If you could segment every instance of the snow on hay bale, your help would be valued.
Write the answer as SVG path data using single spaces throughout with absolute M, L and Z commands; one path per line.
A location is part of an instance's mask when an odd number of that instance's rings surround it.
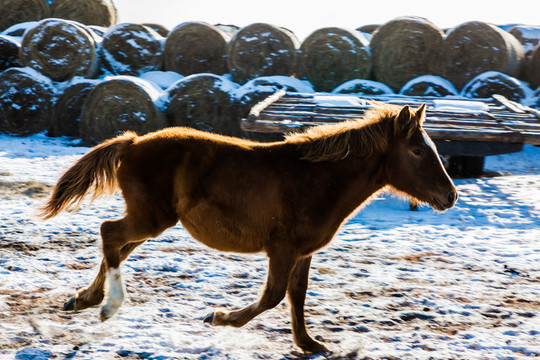
M 331 91 L 337 86 L 348 80 L 367 78 L 371 72 L 371 60 L 368 42 L 360 32 L 352 31 L 335 27 L 328 27 L 319 29 L 310 34 L 302 43 L 300 47 L 299 67 L 301 75 L 306 77 L 313 85 L 317 91 L 327 92 Z
M 394 94 L 394 91 L 389 87 L 383 83 L 371 80 L 363 79 L 354 79 L 346 82 L 340 85 L 333 90 L 332 93 L 337 94 L 352 94 L 375 95 L 379 95 Z
M 75 78 L 66 86 L 58 97 L 54 106 L 52 116 L 52 124 L 48 136 L 59 136 L 80 137 L 80 121 L 83 104 L 93 87 L 101 81 L 81 78 Z
M 227 72 L 227 62 L 226 58 L 228 37 L 225 33 L 214 26 L 203 22 L 187 22 L 179 25 L 173 29 L 167 37 L 164 48 L 164 64 L 165 70 L 174 71 L 185 76 L 197 73 L 212 73 L 220 75 Z
M 164 38 L 166 38 L 170 32 L 170 30 L 166 27 L 163 25 L 155 23 L 145 23 L 141 24 L 152 29 L 158 33 L 158 34 Z
M 449 31 L 443 43 L 441 54 L 441 75 L 453 83 L 458 90 L 476 76 L 487 71 L 498 71 L 514 77 L 518 76 L 520 72 L 520 66 L 524 57 L 523 47 L 514 36 L 503 30 L 490 24 L 478 21 L 472 21 L 460 25 Z
M 50 16 L 50 7 L 46 0 L 0 0 L 0 31 L 5 30 L 12 26 L 20 23 L 41 20 Z
M 234 81 L 241 84 L 246 82 L 251 79 L 263 76 L 276 75 L 281 75 L 290 76 L 295 74 L 297 66 L 297 50 L 299 43 L 295 36 L 289 31 L 269 24 L 261 23 L 256 23 L 247 26 L 239 30 L 230 41 L 228 47 L 228 67 Z
M 12 26 L 2 32 L 2 35 L 5 35 L 14 37 L 18 38 L 22 38 L 25 32 L 30 28 L 35 27 L 38 23 L 38 21 L 30 21 L 21 23 Z
M 52 82 L 47 78 L 31 68 L 11 68 L 0 73 L 0 133 L 25 136 L 41 132 L 48 129 L 50 123 L 51 107 L 54 96 L 54 88 Z
M 98 64 L 95 40 L 91 32 L 84 25 L 74 22 L 57 19 L 47 19 L 40 22 L 34 27 L 27 30 L 22 41 L 20 55 L 21 66 L 30 66 L 55 81 L 66 81 L 76 76 L 91 77 L 97 75 Z
M 116 75 L 128 75 L 137 76 L 145 72 L 152 71 L 161 70 L 162 66 L 162 57 L 163 53 L 162 38 L 157 32 L 150 28 L 143 25 L 130 23 L 123 23 L 110 27 L 106 32 L 100 45 L 100 57 L 104 72 Z
M 105 27 L 109 27 L 117 23 L 117 10 L 112 0 L 53 0 L 51 6 L 52 17 L 57 18 L 73 20 L 86 25 L 96 25 Z
M 528 58 L 525 65 L 524 76 L 524 80 L 528 82 L 531 88 L 534 89 L 540 86 L 540 45 L 538 45 L 531 53 Z
M 493 71 L 489 71 L 478 75 L 465 85 L 461 93 L 462 96 L 474 98 L 489 98 L 496 94 L 502 95 L 508 99 L 514 101 L 519 102 L 525 98 L 530 91 L 526 86 L 517 79 L 500 72 Z
M 272 76 L 259 77 L 249 81 L 236 90 L 235 96 L 238 101 L 238 113 L 241 118 L 247 117 L 252 107 L 269 96 L 283 89 L 288 92 L 301 93 L 313 93 L 315 92 L 311 84 L 307 81 L 291 77 L 279 75 L 274 75 Z
M 436 73 L 439 54 L 443 41 L 443 31 L 427 20 L 419 17 L 400 17 L 384 24 L 375 32 L 371 40 L 373 75 L 376 80 L 386 84 L 396 92 L 400 90 L 406 82 L 421 75 L 432 74 Z
M 19 59 L 20 43 L 14 38 L 10 36 L 4 35 L 0 35 L 0 72 L 11 67 L 16 67 L 20 66 Z
M 205 73 L 189 75 L 171 86 L 167 91 L 168 98 L 166 110 L 170 125 L 175 126 L 186 126 L 205 131 L 234 136 L 241 136 L 242 132 L 240 128 L 240 120 L 236 115 L 234 111 L 234 92 L 239 86 L 224 77 L 215 74 Z
M 422 75 L 406 83 L 398 94 L 410 96 L 421 96 L 440 97 L 458 95 L 458 92 L 452 83 L 445 79 L 439 76 L 429 75 Z
M 94 86 L 84 102 L 81 114 L 80 133 L 84 141 L 89 144 L 95 144 L 129 130 L 133 131 L 140 135 L 166 127 L 166 121 L 159 104 L 161 91 L 144 80 L 129 76 L 106 77 L 104 81 Z

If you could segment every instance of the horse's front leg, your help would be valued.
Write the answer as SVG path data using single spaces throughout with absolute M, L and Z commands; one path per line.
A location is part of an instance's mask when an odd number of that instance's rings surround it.
M 261 297 L 257 302 L 238 310 L 227 312 L 217 311 L 207 316 L 203 321 L 215 325 L 226 325 L 238 327 L 242 326 L 261 313 L 278 305 L 285 296 L 290 276 L 296 262 L 296 257 L 292 256 L 292 251 L 286 249 L 267 254 L 269 257 L 269 267 L 267 281 Z
M 322 344 L 313 339 L 308 333 L 305 325 L 304 312 L 304 305 L 306 292 L 308 284 L 308 279 L 311 260 L 311 256 L 309 256 L 298 260 L 290 278 L 288 289 L 288 299 L 291 305 L 291 312 L 293 336 L 295 342 L 303 351 L 314 353 L 319 353 L 327 351 L 327 348 Z
M 72 297 L 69 301 L 65 303 L 63 309 L 66 311 L 78 311 L 101 304 L 104 298 L 105 294 L 104 286 L 105 284 L 107 272 L 107 266 L 105 260 L 103 260 L 98 273 L 91 285 L 79 291 L 76 296 Z M 134 249 L 146 241 L 146 239 L 138 242 L 128 244 L 123 247 L 120 255 L 121 261 L 125 260 Z

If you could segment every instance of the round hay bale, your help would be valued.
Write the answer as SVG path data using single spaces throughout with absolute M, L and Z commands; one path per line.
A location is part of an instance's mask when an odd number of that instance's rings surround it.
M 530 91 L 522 82 L 501 72 L 489 71 L 478 75 L 465 85 L 461 93 L 462 96 L 473 98 L 491 98 L 495 93 L 503 96 L 510 100 L 518 102 L 522 101 Z
M 48 2 L 45 0 L 0 0 L 0 31 L 3 31 L 16 24 L 33 21 L 38 21 L 50 16 L 50 8 Z
M 160 24 L 152 23 L 145 23 L 141 25 L 143 25 L 152 29 L 158 33 L 161 37 L 166 38 L 168 35 L 170 31 L 169 29 L 164 26 Z
M 54 97 L 54 90 L 52 82 L 47 78 L 31 68 L 11 68 L 0 73 L 0 132 L 3 133 L 21 136 L 26 136 L 44 131 L 49 128 L 51 113 L 51 109 Z
M 415 96 L 421 96 L 440 97 L 458 95 L 458 92 L 451 82 L 439 76 L 427 75 L 423 75 L 407 82 L 399 92 L 400 95 Z
M 96 25 L 105 27 L 109 27 L 117 23 L 117 10 L 112 0 L 53 0 L 51 6 L 52 17 L 76 21 L 86 25 Z
M 333 90 L 332 93 L 339 94 L 351 94 L 374 95 L 381 95 L 394 94 L 394 92 L 391 88 L 384 84 L 376 81 L 363 79 L 354 79 L 346 82 L 340 85 Z
M 335 27 L 329 27 L 317 30 L 308 36 L 303 42 L 300 48 L 299 66 L 302 70 L 302 75 L 306 77 L 313 85 L 317 91 L 327 92 L 331 91 L 344 82 L 354 79 L 361 79 L 369 77 L 371 70 L 371 58 L 368 43 L 364 36 L 360 33 L 347 30 Z
M 65 81 L 77 76 L 92 77 L 97 74 L 98 66 L 95 40 L 91 35 L 91 31 L 86 29 L 83 25 L 73 22 L 56 19 L 47 19 L 38 23 L 38 25 L 26 31 L 21 44 L 20 61 L 22 66 L 30 66 L 55 81 Z
M 154 84 L 163 90 L 165 90 L 175 83 L 179 80 L 183 78 L 184 76 L 175 72 L 171 71 L 150 71 L 139 76 L 140 78 L 150 82 Z
M 72 81 L 61 93 L 58 97 L 54 106 L 52 116 L 52 124 L 48 135 L 53 136 L 57 136 L 80 137 L 80 122 L 83 105 L 90 91 L 101 81 L 79 78 Z
M 274 75 L 281 75 L 290 76 L 295 74 L 297 65 L 297 49 L 299 44 L 297 39 L 291 32 L 269 24 L 261 23 L 256 23 L 247 26 L 238 31 L 231 40 L 228 47 L 228 67 L 234 81 L 241 84 L 258 77 Z
M 441 29 L 425 19 L 417 17 L 400 17 L 381 26 L 373 35 L 371 43 L 373 73 L 375 80 L 384 83 L 397 92 L 410 80 L 422 75 L 437 74 L 437 65 L 444 35 Z
M 14 38 L 10 36 L 4 35 L 0 35 L 0 72 L 11 67 L 16 67 L 20 66 L 19 59 L 20 43 Z
M 518 77 L 524 54 L 522 46 L 514 36 L 495 26 L 482 22 L 474 21 L 462 24 L 449 31 L 443 43 L 441 51 L 441 75 L 453 83 L 458 90 L 476 76 L 487 71 L 498 71 L 514 77 Z
M 226 51 L 227 53 L 227 42 L 228 38 L 226 34 L 214 26 L 203 22 L 187 22 L 177 26 L 171 31 L 166 40 L 164 48 L 164 64 L 165 70 L 174 71 L 185 76 L 197 73 L 212 73 L 220 75 L 227 72 Z
M 531 53 L 527 59 L 525 66 L 523 79 L 528 82 L 530 87 L 534 89 L 540 86 L 540 45 L 538 45 Z
M 141 79 L 129 76 L 115 76 L 107 78 L 102 82 L 94 86 L 87 97 L 82 108 L 80 126 L 80 135 L 87 144 L 95 144 L 129 130 L 133 131 L 140 135 L 166 127 L 165 117 L 157 103 L 162 93 L 149 83 Z
M 535 48 L 540 44 L 540 26 L 518 25 L 512 27 L 508 32 L 514 36 L 522 45 L 526 56 L 530 55 Z
M 243 133 L 240 128 L 240 120 L 234 112 L 234 92 L 238 87 L 238 85 L 219 75 L 204 73 L 187 76 L 171 86 L 168 90 L 167 115 L 171 126 L 186 126 L 205 131 L 234 136 L 241 136 Z
M 145 72 L 161 70 L 162 64 L 163 47 L 161 42 L 162 38 L 157 32 L 152 29 L 142 25 L 129 23 L 122 23 L 109 28 L 105 34 L 100 45 L 100 53 L 102 65 L 106 73 L 117 75 L 130 75 L 137 76 Z

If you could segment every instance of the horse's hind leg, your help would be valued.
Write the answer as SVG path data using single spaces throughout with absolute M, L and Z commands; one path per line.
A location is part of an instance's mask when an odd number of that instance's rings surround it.
M 280 254 L 273 256 L 270 253 L 269 268 L 267 280 L 262 296 L 258 301 L 244 308 L 226 313 L 221 311 L 217 311 L 207 316 L 204 321 L 216 325 L 226 325 L 238 327 L 242 326 L 259 314 L 278 305 L 285 296 L 290 275 L 297 259 L 291 256 L 292 251 L 283 250 Z
M 91 285 L 86 288 L 81 289 L 75 297 L 72 297 L 69 301 L 65 303 L 63 309 L 67 311 L 73 310 L 76 311 L 82 310 L 92 306 L 98 305 L 103 301 L 105 294 L 104 286 L 106 280 L 107 266 L 105 260 L 103 260 L 100 266 L 99 271 Z M 121 261 L 125 260 L 134 249 L 146 241 L 145 239 L 141 241 L 127 244 L 121 250 L 120 257 Z
M 306 292 L 308 284 L 308 279 L 311 261 L 311 257 L 307 257 L 305 258 L 299 259 L 291 275 L 288 288 L 288 298 L 291 305 L 291 312 L 293 336 L 295 343 L 303 350 L 307 352 L 316 353 L 327 351 L 327 348 L 322 344 L 313 339 L 308 333 L 305 326 L 304 313 L 304 305 Z

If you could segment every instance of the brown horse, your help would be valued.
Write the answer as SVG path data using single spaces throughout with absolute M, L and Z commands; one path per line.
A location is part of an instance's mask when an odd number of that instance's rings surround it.
M 413 112 L 409 107 L 379 106 L 360 120 L 315 127 L 303 133 L 288 136 L 284 141 L 265 144 L 207 133 L 187 128 L 171 128 L 142 136 L 129 132 L 98 145 L 85 155 L 60 178 L 50 199 L 43 209 L 43 218 L 49 218 L 68 208 L 75 209 L 93 186 L 95 197 L 120 187 L 126 203 L 126 215 L 120 220 L 106 221 L 100 226 L 104 258 L 97 277 L 89 287 L 82 290 L 63 307 L 67 310 L 79 310 L 100 304 L 105 296 L 104 285 L 107 278 L 109 286 L 107 303 L 101 308 L 101 320 L 106 320 L 115 314 L 124 300 L 123 284 L 119 266 L 136 247 L 180 221 L 195 239 L 217 250 L 249 253 L 265 252 L 269 259 L 268 278 L 260 299 L 247 307 L 229 312 L 216 311 L 204 320 L 215 325 L 242 326 L 259 314 L 276 306 L 287 294 L 290 301 L 294 342 L 306 352 L 323 352 L 327 347 L 311 338 L 306 329 L 304 319 L 304 303 L 312 254 L 329 243 L 343 222 L 374 194 L 383 189 L 390 189 L 431 205 L 436 210 L 443 211 L 453 206 L 458 197 L 456 189 L 444 169 L 435 147 L 422 127 L 425 116 L 425 104 Z

